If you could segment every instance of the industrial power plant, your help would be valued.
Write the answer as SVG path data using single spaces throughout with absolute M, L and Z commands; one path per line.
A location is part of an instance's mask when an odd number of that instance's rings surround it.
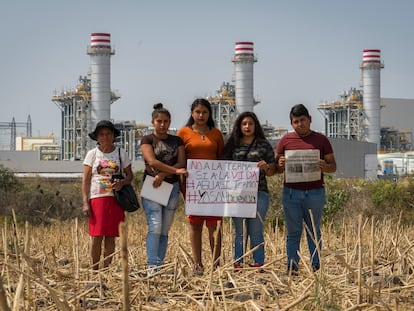
M 377 49 L 368 49 L 363 51 L 361 67 L 361 83 L 362 89 L 353 88 L 341 95 L 339 100 L 328 103 L 320 103 L 317 107 L 319 111 L 323 114 L 325 121 L 325 134 L 329 137 L 364 142 L 368 142 L 376 144 L 378 159 L 378 177 L 387 177 L 393 178 L 399 175 L 414 174 L 414 163 L 413 159 L 414 154 L 409 151 L 413 151 L 413 138 L 411 129 L 405 129 L 401 130 L 388 126 L 381 126 L 381 115 L 385 116 L 381 110 L 385 110 L 386 105 L 382 104 L 381 94 L 380 73 L 384 66 L 381 60 L 381 51 Z M 394 114 L 398 114 L 397 101 L 387 100 L 389 106 L 392 107 Z M 400 109 L 405 113 L 409 113 L 408 105 Z
M 343 96 L 341 101 L 327 104 L 327 103 L 318 105 L 318 110 L 323 112 L 326 122 L 326 126 L 325 130 L 328 137 L 336 137 L 371 142 L 377 144 L 377 149 L 381 150 L 380 127 L 380 70 L 385 66 L 381 63 L 380 54 L 380 50 L 364 50 L 362 63 L 360 67 L 362 71 L 362 80 L 363 92 L 353 89 L 347 94 Z
M 60 149 L 62 160 L 80 160 L 84 158 L 92 143 L 87 134 L 92 131 L 98 121 L 104 119 L 111 119 L 110 106 L 121 97 L 110 89 L 110 57 L 116 53 L 111 47 L 110 40 L 110 34 L 102 33 L 92 33 L 90 45 L 87 52 L 90 57 L 90 77 L 86 76 L 80 77 L 76 89 L 72 91 L 65 91 L 54 95 L 52 99 L 62 111 L 62 136 Z M 234 84 L 224 83 L 215 96 L 207 97 L 212 104 L 213 116 L 219 129 L 226 135 L 231 131 L 231 127 L 238 113 L 245 111 L 253 111 L 254 105 L 260 102 L 253 97 L 253 65 L 257 60 L 254 54 L 254 42 L 236 42 L 233 60 L 234 66 Z M 152 131 L 151 127 L 125 121 L 115 121 L 115 126 L 121 130 L 121 135 L 118 139 L 118 143 L 126 149 L 132 160 L 141 159 L 140 144 L 140 138 Z
M 361 73 L 361 88 L 354 87 L 340 95 L 338 100 L 316 104 L 325 121 L 325 135 L 333 140 L 333 145 L 341 150 L 350 149 L 341 147 L 350 142 L 357 142 L 368 145 L 361 148 L 361 155 L 370 155 L 370 161 L 366 156 L 364 167 L 368 167 L 381 177 L 414 173 L 414 158 L 410 161 L 410 155 L 414 157 L 412 139 L 412 128 L 404 129 L 394 128 L 395 124 L 384 126 L 382 118 L 387 116 L 387 107 L 392 107 L 394 114 L 399 109 L 414 109 L 413 99 L 410 104 L 398 105 L 398 101 L 381 99 L 381 71 L 384 67 L 379 49 L 367 49 L 362 52 Z M 0 122 L 0 129 L 7 133 L 10 138 L 9 149 L 2 144 L 3 150 L 38 150 L 39 160 L 81 161 L 94 143 L 88 137 L 88 133 L 92 131 L 98 121 L 105 119 L 113 120 L 110 106 L 122 96 L 111 90 L 111 58 L 116 52 L 111 46 L 111 35 L 107 33 L 92 33 L 87 51 L 90 58 L 90 69 L 87 75 L 79 77 L 78 83 L 74 89 L 53 94 L 51 99 L 61 111 L 61 137 L 59 142 L 53 142 L 44 137 L 43 143 L 38 140 L 34 143 L 28 143 L 33 139 L 31 131 L 31 121 L 29 116 L 27 122 Z M 223 82 L 214 95 L 206 97 L 212 105 L 214 121 L 225 136 L 230 133 L 232 125 L 238 114 L 245 111 L 254 111 L 254 107 L 260 103 L 260 99 L 254 98 L 254 64 L 257 60 L 254 51 L 254 42 L 236 42 L 232 60 L 234 73 L 232 82 Z M 114 124 L 122 132 L 116 143 L 123 146 L 133 161 L 141 160 L 140 139 L 152 131 L 151 126 L 128 121 L 115 120 Z M 263 127 L 268 138 L 275 145 L 278 139 L 289 130 L 285 128 L 278 128 L 266 123 Z M 16 137 L 16 127 L 26 127 L 26 137 Z M 348 177 L 343 169 L 343 176 Z M 368 152 L 363 148 L 369 148 Z

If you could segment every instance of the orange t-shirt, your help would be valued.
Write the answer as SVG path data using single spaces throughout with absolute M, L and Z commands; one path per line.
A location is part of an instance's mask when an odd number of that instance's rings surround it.
M 199 159 L 216 160 L 220 159 L 223 153 L 224 145 L 224 139 L 222 133 L 216 128 L 211 128 L 207 134 L 203 135 L 196 132 L 189 126 L 185 126 L 179 130 L 177 134 L 184 142 L 186 158 L 189 159 Z
M 183 140 L 185 148 L 186 158 L 189 159 L 197 159 L 216 160 L 221 159 L 224 148 L 224 139 L 222 133 L 216 128 L 211 128 L 209 132 L 204 135 L 202 135 L 196 132 L 189 126 L 185 126 L 178 131 L 177 135 Z M 212 216 L 200 216 L 188 215 L 188 220 L 190 224 L 197 225 L 201 225 L 205 222 L 207 227 L 215 226 L 222 217 Z M 185 198 L 185 189 L 182 189 L 183 194 Z

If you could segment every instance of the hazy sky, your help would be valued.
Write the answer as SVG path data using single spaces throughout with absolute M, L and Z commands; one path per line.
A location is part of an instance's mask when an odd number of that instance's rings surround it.
M 253 41 L 258 62 L 254 64 L 254 93 L 262 102 L 254 109 L 262 122 L 267 121 L 277 127 L 290 127 L 288 115 L 290 107 L 297 103 L 305 103 L 313 116 L 313 128 L 323 131 L 323 117 L 316 107 L 320 102 L 336 100 L 339 94 L 353 87 L 360 87 L 360 66 L 363 49 L 381 49 L 381 58 L 385 66 L 381 73 L 381 97 L 414 98 L 414 42 L 412 34 L 414 27 L 414 1 L 408 0 L 337 0 L 279 0 L 233 1 L 162 0 L 134 1 L 79 0 L 63 1 L 53 0 L 3 1 L 0 7 L 0 84 L 1 122 L 10 122 L 14 116 L 16 122 L 25 122 L 30 113 L 34 136 L 53 133 L 60 138 L 61 113 L 51 99 L 54 92 L 76 87 L 79 76 L 85 76 L 89 71 L 89 57 L 86 53 L 92 32 L 107 32 L 111 34 L 111 43 L 116 53 L 111 59 L 111 88 L 121 94 L 121 98 L 111 106 L 111 117 L 115 120 L 131 120 L 149 124 L 153 103 L 162 102 L 172 113 L 172 127 L 182 127 L 190 113 L 190 105 L 194 98 L 214 95 L 223 82 L 232 82 L 234 45 L 236 41 Z

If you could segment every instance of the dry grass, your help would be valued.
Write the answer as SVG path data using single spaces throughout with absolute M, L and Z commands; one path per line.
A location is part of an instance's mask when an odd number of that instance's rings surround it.
M 126 243 L 121 247 L 122 238 L 117 240 L 117 250 L 111 268 L 95 273 L 89 269 L 89 262 L 87 226 L 84 220 L 34 227 L 28 226 L 18 227 L 8 218 L 1 224 L 2 244 L 1 250 L 0 310 L 232 310 L 414 310 L 414 228 L 410 226 L 404 227 L 397 221 L 385 220 L 380 222 L 356 217 L 343 222 L 340 226 L 328 225 L 323 227 L 322 268 L 316 273 L 312 273 L 308 264 L 309 258 L 305 242 L 301 243 L 303 252 L 299 276 L 286 275 L 285 263 L 284 228 L 268 225 L 265 232 L 266 262 L 265 273 L 258 273 L 253 267 L 236 274 L 232 268 L 232 248 L 233 230 L 230 219 L 223 221 L 223 244 L 221 265 L 216 271 L 211 271 L 211 257 L 207 245 L 207 235 L 203 241 L 206 270 L 203 277 L 193 276 L 187 227 L 183 215 L 179 213 L 171 230 L 169 247 L 165 266 L 155 276 L 148 278 L 146 272 L 145 238 L 147 227 L 142 209 L 137 213 L 128 215 L 126 225 L 123 230 Z

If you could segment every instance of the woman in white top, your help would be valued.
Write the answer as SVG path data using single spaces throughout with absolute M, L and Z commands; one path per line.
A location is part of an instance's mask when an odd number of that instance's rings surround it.
M 104 257 L 103 267 L 108 267 L 112 260 L 112 255 L 115 250 L 115 237 L 119 236 L 118 229 L 120 222 L 124 221 L 125 216 L 123 210 L 115 199 L 113 191 L 117 191 L 121 189 L 123 185 L 131 183 L 133 176 L 131 167 L 131 163 L 124 149 L 118 148 L 114 145 L 115 138 L 120 135 L 120 131 L 108 120 L 103 120 L 98 122 L 94 131 L 88 134 L 90 138 L 97 141 L 98 146 L 88 151 L 83 163 L 84 169 L 82 184 L 83 212 L 88 218 L 89 234 L 91 237 L 91 245 L 90 252 L 92 260 L 92 269 L 98 269 L 101 256 L 102 242 L 104 245 L 103 253 Z M 124 174 L 124 179 L 113 178 L 113 177 L 122 173 Z M 121 160 L 123 173 L 120 171 Z

